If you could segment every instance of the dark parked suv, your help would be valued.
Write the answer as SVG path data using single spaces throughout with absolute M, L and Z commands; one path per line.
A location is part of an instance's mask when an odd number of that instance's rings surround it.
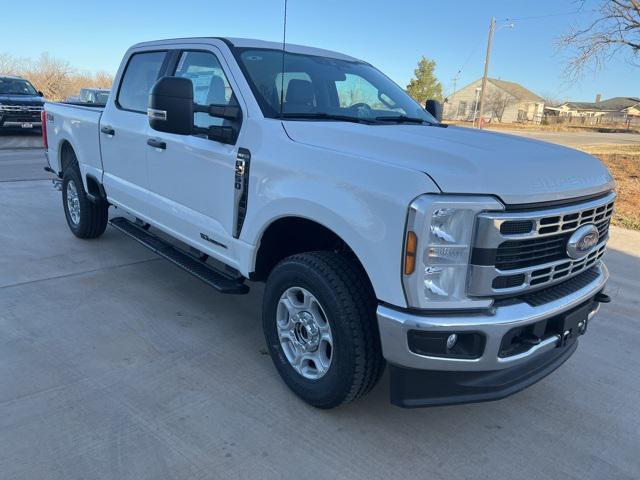
M 44 101 L 42 93 L 36 90 L 30 82 L 22 78 L 14 76 L 0 76 L 0 128 L 18 128 L 29 129 L 41 127 L 41 113 L 43 109 Z

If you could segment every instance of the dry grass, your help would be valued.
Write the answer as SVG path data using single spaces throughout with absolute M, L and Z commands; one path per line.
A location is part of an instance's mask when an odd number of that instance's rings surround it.
M 492 130 L 515 130 L 538 131 L 568 131 L 568 126 L 560 124 L 554 125 L 529 124 L 525 123 L 502 123 L 494 122 L 485 124 L 484 128 Z M 443 123 L 465 127 L 474 128 L 472 122 L 468 121 L 451 121 L 445 120 Z
M 640 145 L 598 145 L 581 147 L 580 149 L 596 156 L 607 166 L 617 183 L 616 190 L 618 195 L 613 223 L 631 229 L 640 230 Z

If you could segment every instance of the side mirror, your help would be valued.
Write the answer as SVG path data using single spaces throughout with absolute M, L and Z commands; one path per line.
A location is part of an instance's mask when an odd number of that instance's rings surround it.
M 442 109 L 443 111 L 442 105 L 439 101 L 432 99 L 426 100 L 425 107 L 426 111 L 432 115 L 438 122 L 442 122 Z
M 44 96 L 43 92 L 38 90 L 37 92 L 40 97 L 44 97 Z
M 149 124 L 153 130 L 182 135 L 189 135 L 193 133 L 194 108 L 193 95 L 193 85 L 191 79 L 179 77 L 162 77 L 155 83 L 150 92 L 147 112 Z

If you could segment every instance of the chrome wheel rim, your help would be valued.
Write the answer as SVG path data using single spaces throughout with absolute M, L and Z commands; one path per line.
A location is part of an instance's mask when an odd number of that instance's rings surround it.
M 306 379 L 317 380 L 326 374 L 331 364 L 333 351 L 333 342 L 331 330 L 328 319 L 321 305 L 312 293 L 301 287 L 290 287 L 282 294 L 278 303 L 276 316 L 277 330 L 281 347 L 288 361 L 295 371 Z
M 80 206 L 77 189 L 73 180 L 69 180 L 67 184 L 66 190 L 66 194 L 67 208 L 72 222 L 77 225 L 80 221 Z

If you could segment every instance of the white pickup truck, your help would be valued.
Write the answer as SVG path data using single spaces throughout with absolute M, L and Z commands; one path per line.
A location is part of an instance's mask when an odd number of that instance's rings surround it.
M 575 150 L 528 139 L 441 124 L 439 103 L 428 101 L 425 109 L 371 64 L 342 54 L 313 48 L 234 38 L 189 38 L 139 43 L 126 52 L 105 108 L 46 103 L 43 132 L 49 167 L 62 184 L 62 202 L 70 230 L 79 238 L 99 237 L 108 223 L 226 294 L 248 292 L 247 280 L 265 283 L 262 320 L 267 346 L 277 370 L 291 390 L 315 407 L 332 408 L 370 392 L 388 363 L 392 403 L 412 407 L 492 400 L 508 396 L 540 380 L 570 357 L 600 304 L 610 300 L 603 290 L 609 274 L 602 260 L 615 198 L 613 178 L 597 159 Z

